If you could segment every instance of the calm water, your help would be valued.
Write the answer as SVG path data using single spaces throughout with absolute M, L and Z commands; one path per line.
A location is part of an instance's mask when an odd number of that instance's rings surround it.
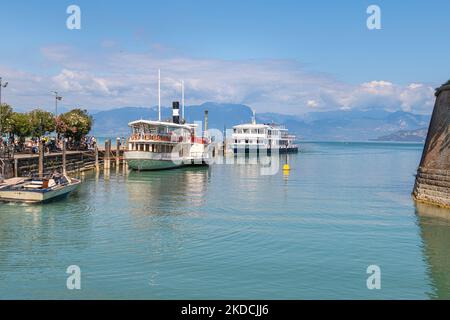
M 427 215 L 447 213 L 415 207 L 410 195 L 422 149 L 422 145 L 406 144 L 354 143 L 303 143 L 303 153 L 290 157 L 291 171 L 288 177 L 281 172 L 270 176 L 260 175 L 260 166 L 253 164 L 217 165 L 204 169 L 182 169 L 169 171 L 125 174 L 113 170 L 109 175 L 91 173 L 86 175 L 82 187 L 67 199 L 42 206 L 34 205 L 0 204 L 0 298 L 63 298 L 190 299 L 243 298 L 307 299 L 388 298 L 414 299 L 450 298 L 450 220 Z M 380 265 L 382 272 L 382 290 L 370 292 L 366 287 L 366 267 L 373 264 Z M 77 264 L 82 270 L 82 291 L 66 290 L 66 267 Z

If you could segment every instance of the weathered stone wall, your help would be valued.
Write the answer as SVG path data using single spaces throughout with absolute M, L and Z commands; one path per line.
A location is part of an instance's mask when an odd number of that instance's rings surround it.
M 417 174 L 413 195 L 415 200 L 445 207 L 450 207 L 450 84 L 440 88 L 436 93 L 436 101 L 420 165 Z

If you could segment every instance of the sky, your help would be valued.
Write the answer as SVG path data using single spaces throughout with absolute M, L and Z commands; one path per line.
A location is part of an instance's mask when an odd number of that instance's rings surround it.
M 435 88 L 449 79 L 450 25 L 450 1 L 440 0 L 419 1 L 381 0 L 328 1 L 248 0 L 203 0 L 129 1 L 82 0 L 0 1 L 0 77 L 9 82 L 8 87 L 2 90 L 2 101 L 22 111 L 40 107 L 51 111 L 55 102 L 50 92 L 57 90 L 63 97 L 62 108 L 81 107 L 94 111 L 130 106 L 157 106 L 157 70 L 162 69 L 162 102 L 164 106 L 180 98 L 180 80 L 185 81 L 186 105 L 198 104 L 209 101 L 224 103 L 244 103 L 261 112 L 274 112 L 297 115 L 317 111 L 381 108 L 392 111 L 400 110 L 426 114 L 432 111 Z M 369 30 L 367 26 L 367 6 L 375 4 L 381 9 L 381 30 Z M 67 29 L 66 22 L 70 15 L 66 11 L 69 5 L 77 5 L 81 11 L 81 30 Z

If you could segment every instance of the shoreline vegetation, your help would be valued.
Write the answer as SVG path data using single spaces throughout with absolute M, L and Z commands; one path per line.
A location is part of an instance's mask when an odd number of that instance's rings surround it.
M 79 149 L 82 145 L 83 141 L 90 132 L 93 125 L 93 118 L 86 110 L 75 108 L 67 112 L 57 115 L 47 111 L 37 108 L 25 113 L 17 112 L 8 104 L 2 104 L 0 107 L 0 149 L 13 148 L 13 152 L 19 152 L 32 151 L 33 147 L 36 147 L 39 141 L 44 140 L 48 149 L 53 149 L 57 150 L 60 146 L 63 139 L 66 139 L 68 149 Z M 51 139 L 47 136 L 53 134 L 55 137 Z

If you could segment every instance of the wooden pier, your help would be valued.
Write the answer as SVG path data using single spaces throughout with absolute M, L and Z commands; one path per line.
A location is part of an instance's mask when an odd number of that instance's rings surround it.
M 111 149 L 111 142 L 107 141 L 105 147 L 97 147 L 93 150 L 72 151 L 63 149 L 61 152 L 51 153 L 45 153 L 41 147 L 39 154 L 15 154 L 7 158 L 2 158 L 0 164 L 1 169 L 0 174 L 5 179 L 16 177 L 40 176 L 57 171 L 61 173 L 65 172 L 68 173 L 80 172 L 97 169 L 104 167 L 108 169 L 111 168 L 111 164 L 117 167 L 123 164 L 123 154 L 125 150 L 120 143 L 116 142 L 116 148 Z

